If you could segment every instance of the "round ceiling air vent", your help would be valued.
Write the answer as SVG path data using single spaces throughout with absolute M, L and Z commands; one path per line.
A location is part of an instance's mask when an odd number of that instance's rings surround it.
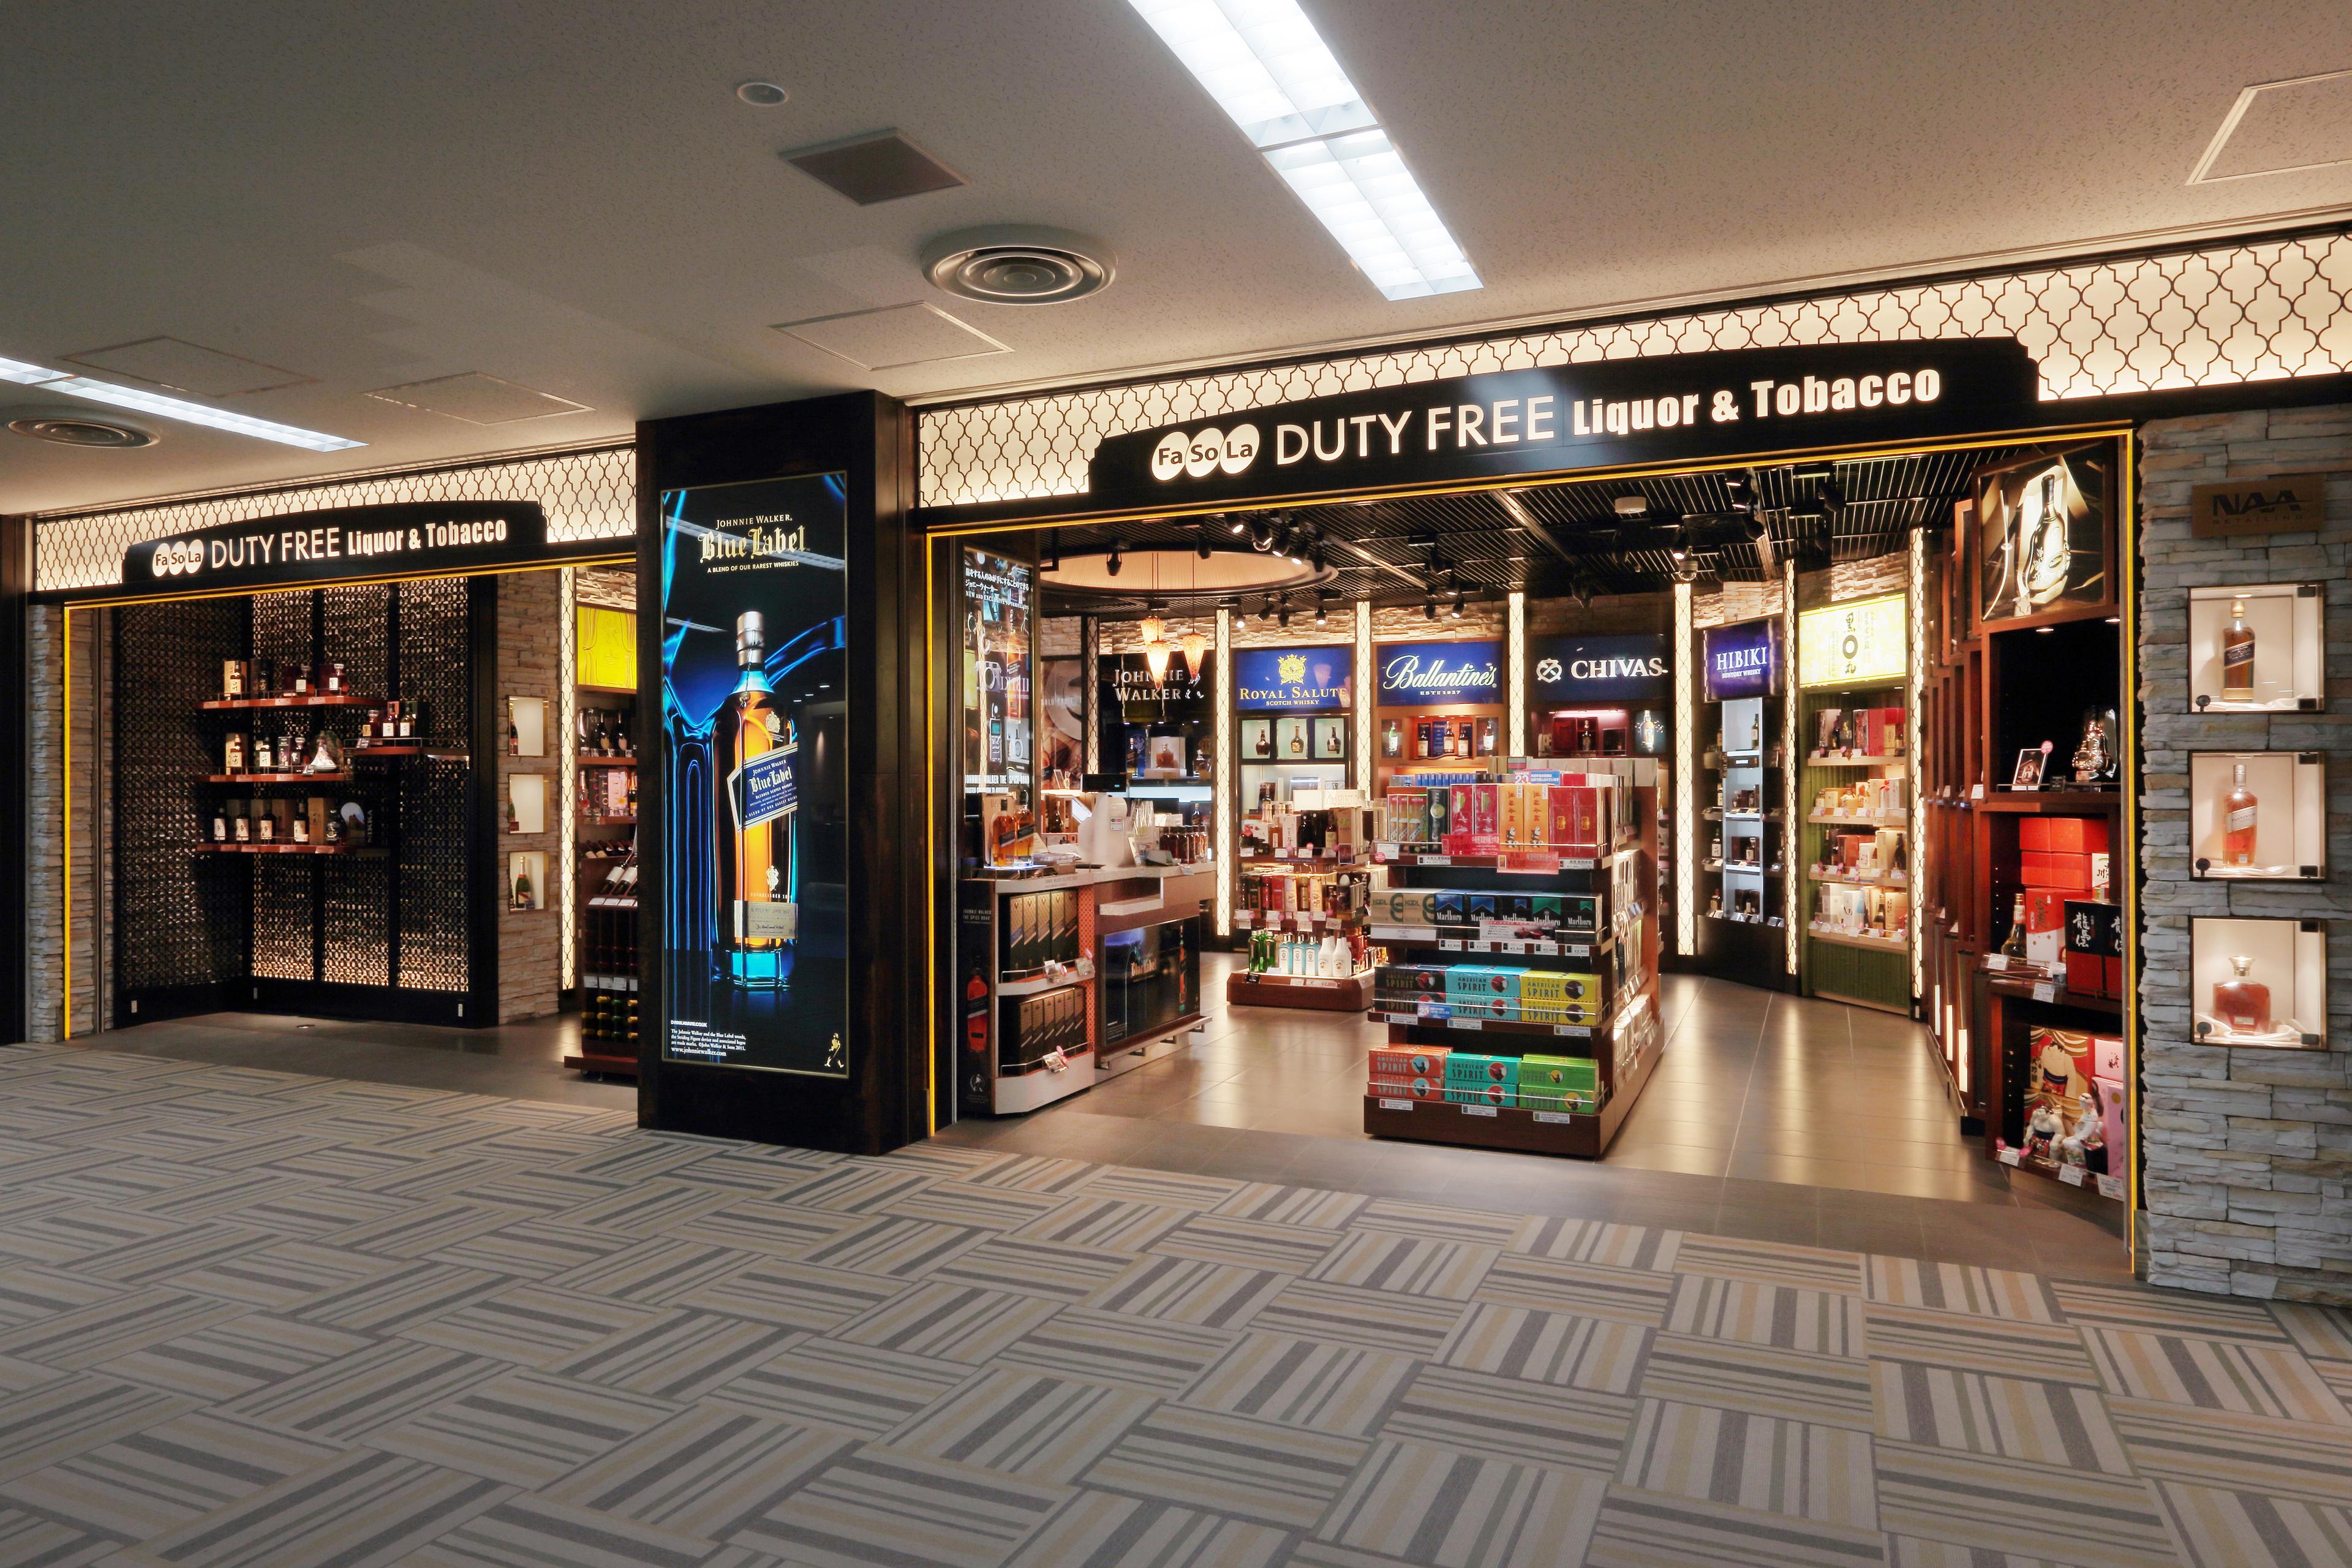
M 1107 289 L 1115 277 L 1115 257 L 1101 241 L 1063 230 L 1025 226 L 994 226 L 943 235 L 924 247 L 919 261 L 932 283 L 950 294 L 982 302 L 1016 305 L 1058 304 L 1081 299 Z
M 132 449 L 154 445 L 158 437 L 151 431 L 125 423 L 78 414 L 32 415 L 11 418 L 7 426 L 13 433 L 27 437 L 71 447 L 102 449 Z

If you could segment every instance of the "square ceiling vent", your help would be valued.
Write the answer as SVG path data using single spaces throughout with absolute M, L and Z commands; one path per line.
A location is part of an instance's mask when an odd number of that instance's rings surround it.
M 927 303 L 912 303 L 782 323 L 774 329 L 866 371 L 879 371 L 915 364 L 1009 353 L 1009 346 Z
M 591 410 L 586 405 L 480 373 L 467 373 L 383 388 L 365 394 L 369 397 L 481 426 L 499 425 Z
M 965 184 L 963 178 L 893 131 L 885 131 L 784 153 L 786 162 L 861 206 Z
M 174 391 L 212 397 L 226 397 L 308 384 L 315 378 L 252 360 L 204 347 L 168 336 L 159 336 L 127 343 L 64 356 L 69 363 Z
M 2352 164 L 2352 69 L 2251 86 L 2242 91 L 2187 183 L 2210 183 Z

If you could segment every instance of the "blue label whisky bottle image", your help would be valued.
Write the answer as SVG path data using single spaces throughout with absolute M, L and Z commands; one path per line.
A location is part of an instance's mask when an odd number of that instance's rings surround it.
M 797 728 L 778 705 L 766 672 L 764 616 L 754 610 L 739 615 L 736 632 L 739 680 L 714 721 L 714 780 L 719 798 L 712 818 L 719 838 L 716 864 L 718 975 L 750 987 L 780 987 L 789 984 L 797 933 L 797 866 L 793 837 L 797 805 Z

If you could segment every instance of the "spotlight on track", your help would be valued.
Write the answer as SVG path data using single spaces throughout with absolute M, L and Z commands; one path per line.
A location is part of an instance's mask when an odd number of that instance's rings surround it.
M 1290 625 L 1292 614 L 1291 606 L 1286 595 L 1281 599 L 1276 623 L 1282 627 L 1286 629 Z
M 1249 542 L 1253 550 L 1262 553 L 1273 551 L 1276 539 L 1276 528 L 1274 523 L 1266 518 L 1261 517 L 1251 521 L 1248 526 Z
M 1119 574 L 1123 567 L 1123 550 L 1119 542 L 1115 540 L 1111 543 L 1106 561 L 1106 571 L 1108 575 L 1116 577 Z
M 1615 514 L 1622 517 L 1635 517 L 1646 514 L 1650 510 L 1650 502 L 1645 495 L 1638 492 L 1620 495 L 1614 498 L 1612 504 Z
M 1435 594 L 1433 590 L 1427 596 L 1424 605 L 1424 616 L 1426 620 L 1433 622 L 1439 618 L 1439 608 Z
M 1315 601 L 1315 624 L 1318 628 L 1328 627 L 1328 602 L 1325 596 L 1318 593 Z
M 1229 535 L 1239 537 L 1245 533 L 1249 527 L 1249 520 L 1243 514 L 1229 514 L 1223 519 L 1225 529 Z
M 1204 523 L 1199 528 L 1195 549 L 1198 558 L 1204 561 L 1213 558 L 1213 550 L 1208 524 Z

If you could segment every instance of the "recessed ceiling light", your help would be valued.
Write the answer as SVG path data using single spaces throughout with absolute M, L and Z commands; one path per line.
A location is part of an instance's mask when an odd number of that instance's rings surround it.
M 1386 298 L 1394 300 L 1479 289 L 1481 279 L 1402 161 L 1401 153 L 1296 0 L 1129 0 L 1131 4 Z
M 789 90 L 778 84 L 763 80 L 750 80 L 741 83 L 735 89 L 735 95 L 744 103 L 757 107 L 778 107 L 788 101 L 790 97 Z
M 46 393 L 79 398 L 319 452 L 347 450 L 363 447 L 366 443 L 240 415 L 179 399 L 54 371 L 37 365 L 0 357 L 0 381 L 37 386 Z

